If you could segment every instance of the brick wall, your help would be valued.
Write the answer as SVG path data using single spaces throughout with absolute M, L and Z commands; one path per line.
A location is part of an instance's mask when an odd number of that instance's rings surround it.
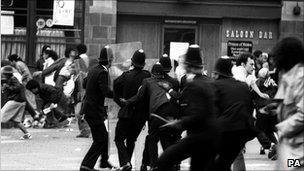
M 303 29 L 304 23 L 304 2 L 302 1 L 283 1 L 282 12 L 280 27 L 280 38 L 288 37 L 289 36 L 293 36 L 297 37 L 303 41 L 304 41 L 304 27 Z M 297 2 L 298 4 L 298 5 L 301 9 L 301 14 L 297 16 L 294 15 L 293 12 L 294 7 L 297 6 Z
M 95 58 L 99 57 L 100 49 L 104 46 L 108 44 L 115 43 L 116 39 L 116 20 L 117 4 L 117 0 L 86 0 L 85 19 L 85 29 L 84 27 L 85 35 L 85 43 L 88 48 L 88 54 L 91 58 Z

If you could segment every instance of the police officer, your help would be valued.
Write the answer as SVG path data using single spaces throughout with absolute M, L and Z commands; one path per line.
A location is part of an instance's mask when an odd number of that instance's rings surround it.
M 199 45 L 191 45 L 186 53 L 185 64 L 187 75 L 187 82 L 181 94 L 180 101 L 181 109 L 181 119 L 170 122 L 162 127 L 165 128 L 187 130 L 188 136 L 177 143 L 171 146 L 163 152 L 163 154 L 159 157 L 156 170 L 165 171 L 169 171 L 173 169 L 172 166 L 189 157 L 191 157 L 191 171 L 202 171 L 209 170 L 213 165 L 215 154 L 215 145 L 217 134 L 214 111 L 214 92 L 211 83 L 202 77 L 201 74 L 203 66 Z M 172 90 L 167 91 L 171 94 Z
M 250 96 L 250 92 L 248 86 L 244 83 L 241 82 L 234 79 L 231 72 L 232 64 L 230 59 L 223 58 L 219 58 L 217 62 L 216 62 L 214 74 L 216 79 L 213 84 L 215 89 L 215 105 L 217 109 L 217 119 L 220 126 L 220 134 L 219 147 L 218 151 L 219 157 L 216 158 L 215 168 L 211 170 L 220 171 L 230 171 L 231 165 L 237 156 L 244 146 L 246 142 L 254 138 L 257 132 L 254 127 L 252 113 L 253 109 L 253 105 Z
M 178 91 L 179 89 L 179 84 L 178 80 L 173 78 L 168 75 L 172 68 L 171 61 L 167 54 L 165 54 L 158 60 L 161 65 L 163 69 L 163 79 L 167 82 L 172 86 L 173 90 Z M 169 131 L 171 132 L 162 132 L 159 138 L 154 135 L 156 141 L 159 139 L 163 148 L 165 149 L 176 142 L 177 140 L 181 138 L 181 132 L 179 131 L 173 131 L 175 132 Z M 151 160 L 149 152 L 149 140 L 153 139 L 153 135 L 147 135 L 145 142 L 145 149 L 144 147 L 142 162 L 141 171 L 147 171 L 147 166 L 151 166 Z M 174 109 L 175 113 L 174 115 L 177 115 L 174 117 L 178 117 L 179 111 L 178 112 L 178 107 L 176 99 L 171 98 L 170 103 L 172 103 Z M 157 155 L 157 150 L 155 153 L 155 149 L 154 147 L 154 152 L 152 152 L 152 157 Z M 156 158 L 155 159 L 152 159 L 152 164 L 156 162 Z M 154 122 L 159 122 L 159 120 L 154 120 Z M 151 122 L 153 120 L 150 120 L 150 124 Z M 162 123 L 161 123 L 159 124 L 164 124 Z
M 115 135 L 115 141 L 118 151 L 119 160 L 121 168 L 121 170 L 132 170 L 131 161 L 132 155 L 137 137 L 138 137 L 147 119 L 148 115 L 148 101 L 145 99 L 136 105 L 132 107 L 122 106 L 122 105 L 119 99 L 122 98 L 128 99 L 136 94 L 139 87 L 141 86 L 143 79 L 150 77 L 150 73 L 143 69 L 145 65 L 145 61 L 146 57 L 144 52 L 142 49 L 135 51 L 131 59 L 131 69 L 125 72 L 120 76 L 114 80 L 114 100 L 122 108 L 119 110 L 118 117 L 119 119 L 116 126 Z
M 108 162 L 108 133 L 104 123 L 104 121 L 107 116 L 107 112 L 104 103 L 105 97 L 113 97 L 113 93 L 110 89 L 108 79 L 109 81 L 109 76 L 108 69 L 111 65 L 113 54 L 111 50 L 107 45 L 101 49 L 101 51 L 98 64 L 89 69 L 88 75 L 85 81 L 86 94 L 83 103 L 83 112 L 86 120 L 89 125 L 92 134 L 93 142 L 89 150 L 85 156 L 81 164 L 80 171 L 94 170 L 94 167 L 99 156 L 101 156 L 100 167 L 103 168 L 110 168 L 114 167 Z

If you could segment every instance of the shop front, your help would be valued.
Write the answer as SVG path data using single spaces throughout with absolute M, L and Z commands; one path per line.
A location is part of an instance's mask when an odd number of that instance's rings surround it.
M 40 57 L 41 49 L 46 44 L 56 51 L 60 57 L 63 57 L 65 49 L 69 47 L 74 46 L 79 43 L 83 42 L 84 37 L 84 33 L 83 29 L 84 25 L 84 6 L 85 1 L 79 0 L 70 0 L 66 1 L 62 0 L 3 0 L 1 3 L 1 59 L 6 59 L 11 54 L 18 54 L 32 69 L 35 65 L 35 61 Z M 54 11 L 64 14 L 68 14 L 68 17 L 60 17 L 64 20 L 58 20 L 54 21 L 56 18 Z
M 182 42 L 190 44 L 200 44 L 204 58 L 205 68 L 210 74 L 217 58 L 224 55 L 236 56 L 241 51 L 247 51 L 251 52 L 257 49 L 268 52 L 278 40 L 279 34 L 279 26 L 281 14 L 281 2 L 272 0 L 264 1 L 228 1 L 230 2 L 220 0 L 214 1 L 176 1 L 171 0 L 163 1 L 159 0 L 152 1 L 118 0 L 117 5 L 117 24 L 116 43 L 138 41 L 142 42 L 144 50 L 146 51 L 148 58 L 157 58 L 165 53 L 170 55 L 170 42 Z

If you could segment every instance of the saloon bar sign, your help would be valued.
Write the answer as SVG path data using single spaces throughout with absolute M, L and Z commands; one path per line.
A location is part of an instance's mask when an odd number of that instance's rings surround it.
M 252 42 L 248 41 L 228 41 L 227 46 L 227 51 L 228 49 L 227 55 L 233 57 L 238 57 L 240 53 L 248 52 L 252 53 L 252 49 L 253 45 Z
M 273 33 L 270 31 L 260 31 L 244 30 L 226 30 L 226 38 L 247 38 L 251 39 L 255 38 L 264 39 L 273 39 Z

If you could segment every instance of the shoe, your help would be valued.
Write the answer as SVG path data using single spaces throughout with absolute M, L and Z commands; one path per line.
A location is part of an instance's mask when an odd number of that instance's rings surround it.
M 65 119 L 67 120 L 64 120 L 58 123 L 57 126 L 59 128 L 61 128 L 68 127 L 70 122 L 68 121 L 70 120 Z
M 80 134 L 75 137 L 77 138 L 89 138 L 91 136 L 88 135 Z
M 265 150 L 262 146 L 260 149 L 260 155 L 264 155 L 265 154 Z
M 268 158 L 272 160 L 276 160 L 277 158 L 276 145 L 274 144 L 272 144 L 269 150 L 268 157 Z
M 80 170 L 78 171 L 99 171 L 99 170 L 92 168 L 92 169 L 86 166 L 81 165 Z
M 32 139 L 32 135 L 29 133 L 24 134 L 21 138 L 20 136 L 20 140 L 27 140 Z
M 117 169 L 117 168 L 107 161 L 105 162 L 101 162 L 100 164 L 100 168 L 106 168 L 113 169 Z
M 146 165 L 142 165 L 140 169 L 140 171 L 147 171 L 147 166 Z
M 132 166 L 130 162 L 128 162 L 128 163 L 120 168 L 119 167 L 119 171 L 131 171 L 132 170 Z

